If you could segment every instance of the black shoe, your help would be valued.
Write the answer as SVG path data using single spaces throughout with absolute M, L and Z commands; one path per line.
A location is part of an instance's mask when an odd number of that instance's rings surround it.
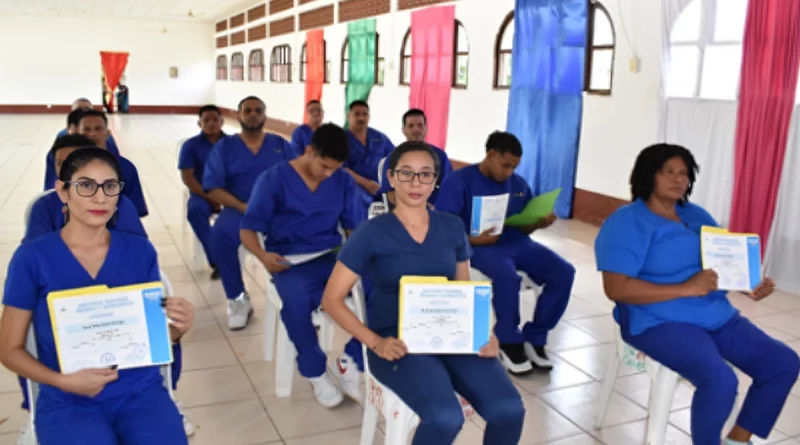
M 219 270 L 217 267 L 212 265 L 212 272 L 210 276 L 211 280 L 213 280 L 215 281 L 220 279 L 220 275 Z
M 530 362 L 526 354 L 524 344 L 500 344 L 500 352 L 499 357 L 501 362 L 510 374 L 515 375 L 521 375 L 529 373 L 533 371 L 533 367 Z
M 546 353 L 544 346 L 535 346 L 527 342 L 524 345 L 524 349 L 527 357 L 533 366 L 533 367 L 544 370 L 552 370 L 553 365 Z

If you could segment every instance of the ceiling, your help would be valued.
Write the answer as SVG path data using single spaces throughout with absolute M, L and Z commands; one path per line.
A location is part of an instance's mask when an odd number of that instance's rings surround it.
M 0 15 L 20 15 L 111 18 L 160 21 L 171 20 L 181 20 L 201 22 L 215 22 L 233 13 L 264 1 L 244 0 L 0 0 Z

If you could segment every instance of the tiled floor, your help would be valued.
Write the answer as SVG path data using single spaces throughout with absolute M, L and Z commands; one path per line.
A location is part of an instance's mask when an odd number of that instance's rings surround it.
M 160 263 L 173 282 L 177 294 L 191 299 L 197 307 L 196 328 L 186 336 L 184 349 L 185 365 L 177 396 L 198 428 L 192 445 L 310 445 L 318 443 L 349 445 L 358 443 L 361 408 L 350 401 L 332 411 L 315 403 L 309 386 L 296 377 L 293 396 L 285 400 L 274 397 L 274 366 L 262 360 L 262 313 L 265 304 L 263 278 L 251 264 L 246 281 L 259 311 L 248 329 L 234 334 L 225 328 L 225 302 L 220 283 L 208 280 L 208 271 L 194 262 L 191 231 L 183 223 L 183 189 L 176 171 L 176 142 L 197 131 L 196 118 L 185 116 L 129 116 L 112 118 L 113 130 L 124 155 L 136 163 L 144 185 L 151 214 L 143 221 L 160 255 Z M 593 401 L 600 387 L 614 338 L 614 327 L 610 314 L 612 306 L 602 293 L 600 275 L 595 271 L 591 246 L 596 230 L 579 222 L 562 222 L 535 237 L 572 261 L 579 270 L 573 296 L 565 318 L 552 334 L 549 346 L 556 364 L 554 372 L 514 379 L 525 400 L 528 412 L 521 445 L 631 445 L 643 443 L 649 382 L 647 376 L 627 368 L 618 380 L 604 430 L 592 430 Z M 0 116 L 0 279 L 4 278 L 6 265 L 23 233 L 23 212 L 29 200 L 41 191 L 45 154 L 56 132 L 63 126 L 64 116 Z M 738 308 L 771 333 L 800 350 L 800 297 L 779 293 L 758 304 L 738 295 L 732 297 Z M 17 408 L 20 398 L 15 377 L 0 367 L 0 423 L 0 445 L 13 444 L 25 414 Z M 800 389 L 796 389 L 770 439 L 760 443 L 800 445 Z M 682 385 L 675 396 L 667 443 L 691 444 L 688 432 L 691 389 Z M 483 423 L 477 417 L 467 422 L 457 444 L 481 444 Z M 346 335 L 337 331 L 336 348 L 342 349 Z M 742 389 L 747 387 L 747 378 L 741 377 Z

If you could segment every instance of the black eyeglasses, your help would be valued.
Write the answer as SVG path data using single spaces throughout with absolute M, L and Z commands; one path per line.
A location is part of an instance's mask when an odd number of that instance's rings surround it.
M 400 182 L 412 182 L 416 176 L 421 184 L 431 184 L 435 182 L 437 174 L 433 172 L 415 172 L 407 170 L 393 170 Z
M 108 197 L 119 196 L 125 184 L 123 181 L 113 180 L 106 181 L 101 184 L 90 180 L 81 180 L 83 181 L 65 182 L 67 184 L 73 185 L 78 195 L 84 197 L 92 197 L 96 195 L 98 189 L 102 188 L 104 194 Z

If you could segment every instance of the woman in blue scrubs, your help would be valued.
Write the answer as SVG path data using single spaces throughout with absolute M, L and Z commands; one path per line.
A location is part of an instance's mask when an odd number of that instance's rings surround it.
M 324 288 L 336 261 L 334 250 L 342 245 L 342 236 L 339 225 L 347 234 L 367 218 L 355 182 L 341 167 L 348 157 L 348 139 L 343 129 L 333 124 L 324 124 L 315 131 L 302 157 L 275 165 L 260 176 L 256 184 L 241 225 L 242 244 L 261 261 L 270 273 L 283 303 L 281 317 L 296 351 L 299 373 L 313 384 L 315 398 L 323 405 L 330 408 L 342 403 L 343 397 L 339 389 L 326 373 L 327 359 L 319 344 L 316 330 L 312 322 L 312 313 L 319 308 Z M 352 340 L 345 346 L 345 353 L 337 359 L 336 372 L 340 385 L 346 394 L 357 401 L 361 401 L 360 376 L 356 359 L 362 355 L 360 342 Z M 257 232 L 266 235 L 265 247 L 258 243 Z M 291 260 L 293 256 L 310 256 L 304 260 Z
M 0 362 L 10 370 L 41 384 L 35 415 L 37 438 L 41 445 L 76 445 L 80 444 L 113 445 L 187 444 L 180 415 L 164 384 L 157 366 L 119 371 L 112 369 L 88 369 L 65 375 L 60 373 L 50 317 L 47 307 L 47 295 L 51 292 L 97 285 L 117 287 L 160 280 L 156 251 L 144 237 L 106 229 L 122 189 L 119 165 L 113 155 L 99 148 L 84 148 L 74 152 L 65 160 L 56 189 L 68 212 L 67 222 L 63 229 L 24 243 L 16 251 L 9 265 L 4 292 L 4 308 L 0 324 Z M 173 341 L 177 342 L 193 323 L 193 308 L 186 299 L 170 298 L 164 301 Z M 31 322 L 36 333 L 38 361 L 25 350 L 26 335 Z
M 800 360 L 792 349 L 769 336 L 739 314 L 729 301 L 726 292 L 717 288 L 717 276 L 714 270 L 702 270 L 700 247 L 701 226 L 719 226 L 706 210 L 688 201 L 699 169 L 692 154 L 684 147 L 668 144 L 657 144 L 644 149 L 638 156 L 630 178 L 633 203 L 620 208 L 605 221 L 596 239 L 595 250 L 598 269 L 602 271 L 605 293 L 616 305 L 614 313 L 624 341 L 660 363 L 675 371 L 695 386 L 691 415 L 691 431 L 695 445 L 719 445 L 724 425 L 735 403 L 738 385 L 737 377 L 727 362 L 738 368 L 753 379 L 735 426 L 726 439 L 728 445 L 748 445 L 753 434 L 765 438 L 769 435 L 798 376 Z M 773 281 L 766 278 L 749 296 L 755 300 L 766 298 L 775 290 Z
M 397 147 L 388 160 L 387 173 L 395 190 L 396 206 L 393 212 L 378 216 L 362 224 L 355 230 L 342 249 L 324 293 L 323 304 L 325 310 L 337 323 L 367 346 L 370 369 L 375 378 L 392 390 L 419 416 L 421 421 L 414 436 L 413 445 L 451 445 L 463 426 L 463 411 L 455 392 L 467 399 L 487 423 L 483 444 L 488 445 L 517 445 L 521 435 L 525 412 L 521 397 L 497 359 L 498 345 L 494 338 L 477 355 L 407 355 L 404 343 L 396 338 L 398 331 L 398 299 L 400 278 L 404 276 L 444 276 L 451 280 L 469 280 L 469 262 L 470 250 L 461 221 L 455 216 L 427 209 L 427 202 L 435 183 L 439 168 L 436 153 L 426 143 L 406 142 Z M 360 275 L 367 275 L 374 286 L 367 310 L 367 325 L 362 324 L 345 304 L 345 298 Z

